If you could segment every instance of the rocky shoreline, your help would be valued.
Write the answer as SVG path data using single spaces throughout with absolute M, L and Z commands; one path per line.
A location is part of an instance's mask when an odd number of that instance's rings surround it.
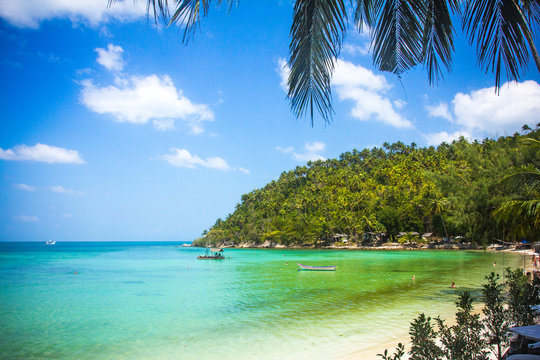
M 491 245 L 486 248 L 469 243 L 454 243 L 438 244 L 434 243 L 430 244 L 418 244 L 412 243 L 408 244 L 394 243 L 384 243 L 380 245 L 371 245 L 367 246 L 361 245 L 349 245 L 340 243 L 327 246 L 306 245 L 292 244 L 293 245 L 276 244 L 268 241 L 260 244 L 253 243 L 227 244 L 211 245 L 212 247 L 227 248 L 252 249 L 321 249 L 344 250 L 428 250 L 432 249 L 453 250 L 483 250 L 487 249 L 492 250 L 515 250 L 515 248 L 507 246 L 503 247 L 499 245 Z M 209 246 L 193 244 L 194 247 L 204 247 Z

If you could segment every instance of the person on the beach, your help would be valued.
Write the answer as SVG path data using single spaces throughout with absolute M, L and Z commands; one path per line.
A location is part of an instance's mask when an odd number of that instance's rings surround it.
M 456 288 L 457 287 L 453 281 L 450 287 L 451 288 Z

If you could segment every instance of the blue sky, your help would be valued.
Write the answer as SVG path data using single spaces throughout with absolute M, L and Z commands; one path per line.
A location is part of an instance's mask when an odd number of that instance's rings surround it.
M 83 0 L 71 2 L 56 0 L 17 1 L 0 0 L 0 60 L 2 121 L 0 127 L 0 241 L 86 241 L 193 240 L 217 220 L 232 212 L 241 195 L 260 187 L 306 161 L 337 157 L 344 152 L 399 141 L 425 146 L 436 145 L 462 135 L 472 139 L 514 134 L 526 123 L 532 127 L 540 121 L 540 76 L 532 62 L 521 82 L 506 84 L 496 97 L 493 76 L 482 71 L 476 64 L 474 51 L 461 33 L 457 35 L 453 69 L 437 86 L 431 88 L 421 67 L 403 75 L 401 83 L 395 76 L 374 70 L 365 35 L 349 30 L 333 79 L 334 117 L 330 126 L 316 118 L 313 128 L 309 119 L 294 119 L 283 88 L 293 7 L 290 1 L 243 1 L 228 14 L 226 9 L 213 9 L 188 46 L 182 45 L 179 27 L 163 28 L 146 18 L 145 1 L 126 1 L 107 8 L 107 0 Z

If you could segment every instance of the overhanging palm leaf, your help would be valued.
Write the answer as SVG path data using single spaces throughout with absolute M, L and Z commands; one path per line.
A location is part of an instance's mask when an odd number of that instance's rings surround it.
M 169 21 L 168 25 L 174 24 L 178 22 L 182 23 L 184 26 L 183 42 L 185 43 L 189 41 L 196 31 L 196 25 L 200 24 L 201 17 L 207 17 L 209 9 L 212 0 L 174 0 L 176 9 Z M 228 10 L 230 11 L 233 4 L 237 2 L 233 0 L 227 0 L 228 4 Z M 215 0 L 216 6 L 220 6 L 223 1 L 221 0 Z M 168 0 L 156 0 L 166 4 Z M 160 5 L 160 9 L 163 13 L 163 9 Z M 155 0 L 147 0 L 150 1 L 157 1 Z
M 471 43 L 476 41 L 479 60 L 480 65 L 485 69 L 495 73 L 496 88 L 500 88 L 503 65 L 509 79 L 519 79 L 528 59 L 528 55 L 526 40 L 526 33 L 531 34 L 527 24 L 523 18 L 519 4 L 514 0 L 467 0 L 465 6 L 465 16 L 463 20 L 463 28 L 468 34 Z
M 422 48 L 421 42 L 423 30 L 421 20 L 425 12 L 425 1 L 409 0 L 386 0 L 382 6 L 374 31 L 373 38 L 373 49 L 374 63 L 380 70 L 394 73 L 399 75 L 418 64 L 421 60 Z
M 194 34 L 196 30 L 196 26 L 200 23 L 201 18 L 207 16 L 212 0 L 147 0 L 147 13 L 153 13 L 155 21 L 160 16 L 169 26 L 176 23 L 180 23 L 184 26 L 183 43 L 188 42 Z M 229 12 L 236 0 L 227 0 Z M 170 14 L 170 7 L 174 4 L 175 9 L 171 17 Z M 220 6 L 223 0 L 215 0 L 216 6 Z M 108 0 L 109 6 L 119 0 Z
M 442 76 L 442 67 L 450 70 L 453 47 L 453 29 L 449 10 L 464 16 L 462 26 L 468 34 L 471 43 L 476 42 L 479 63 L 485 70 L 494 72 L 496 89 L 500 88 L 502 76 L 505 72 L 508 79 L 518 80 L 525 69 L 530 51 L 540 72 L 540 59 L 532 35 L 531 27 L 540 21 L 540 0 L 351 0 L 355 23 L 361 30 L 365 23 L 373 29 L 372 44 L 374 63 L 379 69 L 399 75 L 423 61 L 430 83 L 437 82 Z M 297 117 L 304 115 L 308 109 L 313 123 L 314 107 L 327 123 L 332 114 L 330 78 L 342 43 L 347 16 L 344 0 L 295 0 L 294 19 L 291 30 L 289 92 L 290 106 Z M 189 41 L 201 20 L 208 13 L 212 0 L 146 0 L 148 13 L 153 12 L 155 20 L 161 16 L 169 25 L 180 22 L 184 29 L 183 42 Z M 230 9 L 238 0 L 226 0 Z M 218 7 L 224 0 L 214 0 Z M 110 5 L 120 0 L 109 0 Z M 458 9 L 463 2 L 463 10 Z M 173 9 L 170 17 L 169 7 Z
M 356 4 L 355 15 L 354 20 L 356 25 L 361 32 L 365 24 L 371 27 L 375 23 L 378 8 L 380 5 L 380 0 L 358 0 Z
M 324 0 L 306 0 L 296 2 L 294 10 L 294 17 L 291 32 L 290 56 L 289 65 L 291 69 L 288 82 L 289 88 L 288 96 L 291 102 L 292 110 L 298 118 L 309 108 L 312 122 L 315 107 L 326 122 L 330 122 L 332 113 L 330 81 L 335 61 L 339 53 L 347 19 L 346 9 L 343 0 L 330 1 Z
M 522 3 L 523 3 L 522 8 L 523 13 L 528 23 L 540 22 L 540 1 L 536 0 L 523 0 Z
M 148 0 L 147 3 L 147 14 L 153 13 L 155 21 L 157 22 L 159 16 L 160 17 L 165 21 L 168 21 L 169 15 L 169 13 L 168 0 Z M 109 6 L 114 2 L 117 0 L 109 0 Z
M 458 8 L 457 0 L 452 0 L 448 3 L 444 0 L 429 0 L 425 8 L 424 23 L 424 30 L 422 42 L 423 45 L 422 54 L 423 61 L 428 73 L 428 78 L 430 83 L 436 83 L 442 77 L 442 73 L 440 63 L 444 65 L 448 71 L 451 69 L 451 59 L 454 48 L 453 43 L 453 35 L 454 30 L 451 19 L 448 4 L 456 12 Z

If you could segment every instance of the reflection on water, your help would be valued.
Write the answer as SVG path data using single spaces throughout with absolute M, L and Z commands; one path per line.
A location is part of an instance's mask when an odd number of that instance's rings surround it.
M 0 244 L 0 322 L 3 332 L 0 342 L 0 352 L 4 358 L 152 359 L 340 359 L 352 352 L 407 334 L 410 321 L 421 311 L 433 316 L 454 314 L 457 293 L 467 290 L 480 297 L 483 276 L 492 270 L 502 271 L 504 266 L 519 266 L 521 258 L 510 254 L 456 251 L 339 251 L 317 250 L 226 250 L 224 261 L 197 261 L 198 249 L 176 247 L 170 244 L 142 243 L 119 243 L 65 244 L 60 243 L 51 248 L 35 244 Z M 338 265 L 336 272 L 299 272 L 295 262 L 311 265 Z M 453 281 L 459 286 L 456 290 L 448 287 Z M 496 261 L 500 267 L 491 266 Z

